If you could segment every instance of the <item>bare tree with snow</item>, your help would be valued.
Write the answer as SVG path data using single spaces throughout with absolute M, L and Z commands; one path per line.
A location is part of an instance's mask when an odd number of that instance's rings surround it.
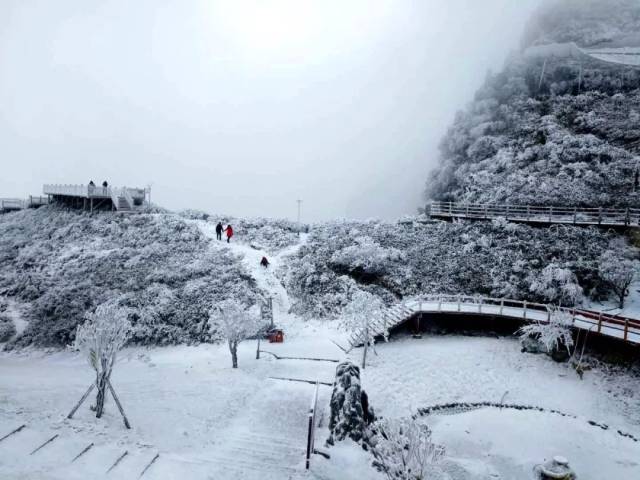
M 380 298 L 364 291 L 359 291 L 353 295 L 352 300 L 345 309 L 345 324 L 348 330 L 359 336 L 363 343 L 363 354 L 361 368 L 365 370 L 368 347 L 374 345 L 376 336 L 381 333 L 386 337 L 388 332 L 381 332 L 377 331 L 373 328 L 374 324 L 382 324 L 383 318 L 384 306 Z
M 444 447 L 436 444 L 431 439 L 432 433 L 428 426 L 413 419 L 405 418 L 401 419 L 385 419 L 375 423 L 377 434 L 374 439 L 375 445 L 372 450 L 376 459 L 375 464 L 390 480 L 423 480 L 431 477 L 445 453 Z
M 637 260 L 633 259 L 630 249 L 621 246 L 617 248 L 607 250 L 601 255 L 599 263 L 599 271 L 602 278 L 608 283 L 618 300 L 618 306 L 620 309 L 624 308 L 625 299 L 630 294 L 630 287 L 640 270 L 640 265 Z
M 209 311 L 209 317 L 210 328 L 217 334 L 226 340 L 232 357 L 232 367 L 237 369 L 238 365 L 237 352 L 238 346 L 242 341 L 256 334 L 260 328 L 260 319 L 253 309 L 247 309 L 241 304 L 234 300 L 226 300 L 219 303 Z
M 101 418 L 104 407 L 105 395 L 116 360 L 118 351 L 122 349 L 130 337 L 131 333 L 131 325 L 128 319 L 129 310 L 121 307 L 114 301 L 100 304 L 93 313 L 86 314 L 86 321 L 76 329 L 75 347 L 87 356 L 88 361 L 96 373 L 96 384 L 97 389 L 96 406 L 96 417 Z

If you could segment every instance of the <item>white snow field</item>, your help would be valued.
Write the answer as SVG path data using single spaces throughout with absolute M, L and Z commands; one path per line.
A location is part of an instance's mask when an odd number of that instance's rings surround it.
M 233 369 L 226 344 L 153 348 L 134 347 L 124 350 L 111 378 L 133 428 L 126 431 L 114 402 L 108 397 L 104 418 L 96 419 L 89 407 L 91 396 L 70 421 L 65 417 L 92 381 L 92 370 L 78 353 L 35 350 L 0 353 L 0 438 L 24 424 L 24 429 L 0 441 L 0 479 L 34 479 L 139 478 L 146 466 L 159 454 L 141 478 L 148 479 L 383 479 L 371 466 L 371 456 L 350 441 L 326 449 L 328 410 L 331 387 L 320 386 L 319 403 L 321 410 L 316 446 L 332 455 L 330 460 L 314 455 L 310 472 L 304 469 L 308 409 L 315 386 L 270 377 L 333 381 L 336 363 L 304 360 L 278 360 L 265 352 L 256 360 L 256 341 L 245 341 L 239 347 L 239 369 Z M 543 412 L 485 408 L 452 414 L 420 417 L 433 428 L 435 440 L 446 446 L 449 477 L 454 480 L 497 479 L 529 479 L 533 466 L 557 454 L 567 456 L 581 479 L 640 479 L 640 443 L 617 434 L 618 429 L 640 438 L 640 380 L 627 374 L 613 375 L 603 371 L 587 371 L 582 381 L 567 365 L 555 363 L 546 357 L 522 354 L 515 339 L 453 336 L 426 336 L 419 340 L 396 335 L 390 343 L 377 345 L 361 380 L 377 413 L 385 417 L 408 417 L 421 408 L 443 403 L 490 401 L 557 409 L 577 418 Z M 283 356 L 359 361 L 360 348 L 347 355 L 331 341 L 346 345 L 347 334 L 331 323 L 306 322 L 287 313 L 291 301 L 273 272 L 296 246 L 268 258 L 272 264 L 267 270 L 258 265 L 264 253 L 233 239 L 231 245 L 213 240 L 211 248 L 229 248 L 242 255 L 249 272 L 274 299 L 274 320 L 286 330 L 284 344 L 262 343 L 261 349 Z M 200 221 L 201 229 L 214 238 L 211 224 Z M 57 434 L 56 439 L 32 455 L 33 450 Z M 106 472 L 124 452 L 129 452 L 111 472 Z M 590 420 L 609 425 L 607 430 L 588 424 Z M 93 446 L 73 463 L 72 459 L 93 442 Z

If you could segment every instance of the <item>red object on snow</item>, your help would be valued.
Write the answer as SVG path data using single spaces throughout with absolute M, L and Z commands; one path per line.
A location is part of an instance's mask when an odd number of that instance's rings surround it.
M 233 230 L 231 226 L 228 226 L 225 231 L 228 238 L 231 238 L 233 235 Z
M 277 329 L 270 332 L 268 337 L 269 343 L 283 343 L 284 339 L 284 332 L 281 330 Z

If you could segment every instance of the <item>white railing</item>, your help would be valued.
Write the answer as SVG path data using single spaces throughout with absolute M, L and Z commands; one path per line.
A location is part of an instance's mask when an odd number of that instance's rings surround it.
M 25 201 L 21 199 L 9 198 L 0 199 L 0 210 L 20 210 L 25 208 Z
M 96 186 L 90 185 L 71 185 L 45 184 L 43 188 L 43 193 L 49 195 L 59 195 L 79 197 L 90 198 L 108 198 L 112 196 L 111 187 Z
M 387 330 L 403 323 L 419 313 L 448 313 L 474 315 L 486 315 L 507 317 L 525 321 L 549 322 L 553 311 L 560 311 L 570 316 L 573 327 L 581 329 L 588 329 L 600 334 L 620 339 L 636 344 L 640 344 L 640 320 L 576 308 L 557 307 L 550 305 L 525 301 L 477 296 L 449 295 L 438 294 L 403 301 L 393 306 L 385 313 L 383 321 L 370 325 L 377 336 L 386 336 Z M 352 334 L 349 341 L 352 346 L 362 344 L 365 332 L 357 331 Z
M 122 194 L 128 204 L 129 209 L 134 209 L 135 206 L 133 196 L 132 198 L 131 190 L 125 187 L 122 190 Z
M 317 412 L 318 395 L 319 387 L 319 382 L 316 381 L 313 395 L 308 415 L 308 425 L 307 444 L 305 465 L 308 470 L 310 467 L 310 460 L 315 451 L 315 436 Z
M 508 220 L 549 223 L 585 225 L 605 225 L 636 226 L 640 225 L 640 208 L 586 208 L 551 206 L 547 207 L 526 205 L 477 204 L 444 202 L 435 202 L 430 205 L 430 213 L 431 217 L 453 218 L 488 219 L 501 217 Z

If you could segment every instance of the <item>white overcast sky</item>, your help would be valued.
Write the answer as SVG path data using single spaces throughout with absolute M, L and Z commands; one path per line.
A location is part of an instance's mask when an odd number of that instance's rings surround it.
M 0 13 L 0 197 L 24 197 L 41 192 L 42 183 L 79 183 L 108 181 L 116 186 L 152 186 L 153 201 L 171 209 L 193 208 L 242 216 L 296 217 L 296 199 L 303 199 L 303 219 L 320 220 L 338 217 L 391 218 L 414 212 L 422 202 L 421 194 L 428 170 L 437 163 L 437 145 L 456 112 L 467 104 L 489 69 L 499 70 L 508 52 L 517 48 L 522 29 L 539 0 L 238 0 L 218 1 L 156 0 L 1 0 Z

